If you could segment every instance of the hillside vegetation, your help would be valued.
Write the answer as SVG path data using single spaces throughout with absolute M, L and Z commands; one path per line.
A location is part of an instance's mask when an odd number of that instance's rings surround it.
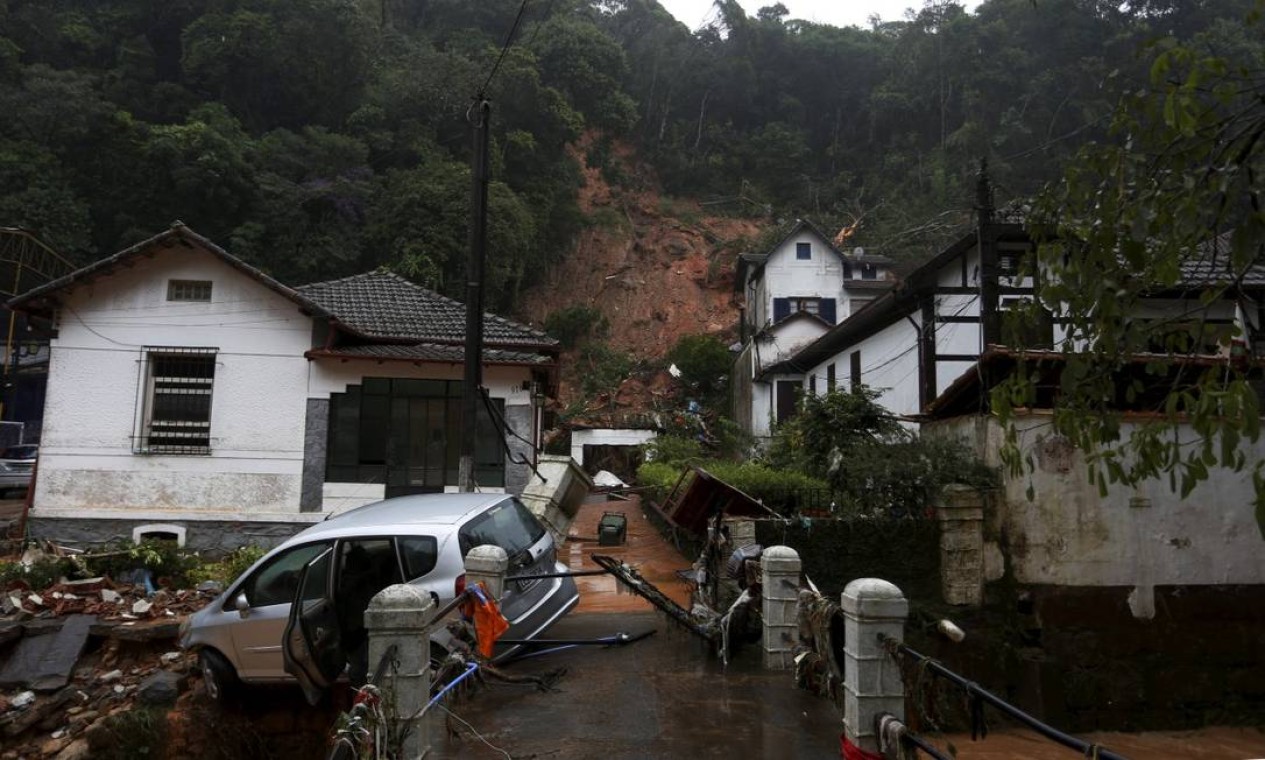
M 907 259 L 924 256 L 964 221 L 977 162 L 987 157 L 1004 196 L 1024 197 L 1053 177 L 1081 142 L 1102 136 L 1117 93 L 1146 81 L 1138 49 L 1148 41 L 1169 34 L 1218 51 L 1261 46 L 1239 24 L 1250 0 L 1109 2 L 1101 0 L 987 0 L 972 14 L 951 2 L 934 1 L 902 20 L 843 30 L 790 19 L 778 4 L 749 18 L 733 0 L 717 0 L 713 24 L 694 32 L 674 20 L 653 0 L 359 0 L 0 0 L 0 224 L 28 226 L 82 262 L 108 254 L 179 219 L 288 283 L 332 278 L 383 265 L 452 295 L 460 295 L 469 183 L 466 111 L 482 87 L 493 104 L 493 181 L 490 204 L 489 307 L 519 314 L 520 293 L 576 254 L 581 231 L 639 225 L 648 216 L 578 199 L 586 170 L 626 193 L 660 192 L 689 202 L 660 209 L 669 228 L 685 213 L 776 220 L 809 214 L 831 230 L 858 223 L 855 240 Z M 719 252 L 757 244 L 754 227 L 740 224 L 730 239 L 687 221 Z M 520 6 L 526 8 L 514 42 L 488 81 Z M 635 164 L 614 158 L 634 151 Z

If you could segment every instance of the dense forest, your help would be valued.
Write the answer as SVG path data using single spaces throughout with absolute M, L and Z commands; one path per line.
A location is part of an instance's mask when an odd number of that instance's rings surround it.
M 0 0 L 0 225 L 29 227 L 81 262 L 106 254 L 180 219 L 286 282 L 297 284 L 385 266 L 458 296 L 467 233 L 469 133 L 465 115 L 480 91 L 493 102 L 493 184 L 490 194 L 490 306 L 510 310 L 520 289 L 561 257 L 586 221 L 578 211 L 579 161 L 603 167 L 612 184 L 657 185 L 667 194 L 698 200 L 710 212 L 778 219 L 805 213 L 829 226 L 858 225 L 857 240 L 899 256 L 921 255 L 963 221 L 978 161 L 987 157 L 1002 198 L 1025 198 L 1053 179 L 1081 144 L 1104 137 L 1118 94 L 1147 82 L 1146 44 L 1168 35 L 1240 60 L 1261 55 L 1263 45 L 1240 25 L 1251 0 L 987 0 L 972 14 L 953 2 L 933 0 L 901 20 L 840 29 L 791 19 L 779 4 L 748 17 L 734 0 L 717 0 L 714 24 L 692 31 L 649 0 Z M 655 176 L 637 176 L 609 160 L 613 140 L 632 144 Z M 584 156 L 573 147 L 586 131 L 596 136 Z M 512 46 L 502 48 L 521 12 Z

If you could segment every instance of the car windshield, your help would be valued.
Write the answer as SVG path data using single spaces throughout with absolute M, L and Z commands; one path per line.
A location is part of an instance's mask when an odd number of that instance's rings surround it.
M 511 558 L 524 551 L 541 539 L 546 529 L 520 502 L 511 499 L 500 503 L 484 512 L 461 528 L 459 534 L 461 551 L 463 556 L 475 547 L 486 544 L 501 546 Z
M 33 445 L 21 445 L 19 446 L 13 446 L 3 450 L 0 454 L 0 459 L 32 459 L 36 457 L 38 447 Z

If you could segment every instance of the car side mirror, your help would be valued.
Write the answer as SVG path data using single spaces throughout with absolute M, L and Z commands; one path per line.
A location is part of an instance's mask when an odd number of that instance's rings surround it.
M 245 594 L 241 593 L 236 598 L 234 603 L 239 615 L 243 619 L 249 618 L 250 613 L 250 605 Z

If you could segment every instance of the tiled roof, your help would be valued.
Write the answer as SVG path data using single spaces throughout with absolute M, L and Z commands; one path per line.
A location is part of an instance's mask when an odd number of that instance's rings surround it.
M 343 326 L 368 338 L 403 340 L 450 344 L 463 342 L 465 335 L 465 305 L 421 287 L 394 273 L 379 270 L 337 280 L 309 284 L 295 289 L 302 295 L 334 315 Z M 504 318 L 484 313 L 484 340 L 486 344 L 554 347 L 558 342 L 542 332 Z
M 308 357 L 319 357 L 460 363 L 464 361 L 464 347 L 459 345 L 443 345 L 431 343 L 422 343 L 413 345 L 379 344 L 339 347 L 326 349 L 315 349 L 308 352 Z M 548 364 L 553 360 L 548 356 L 532 352 L 485 348 L 483 352 L 484 364 Z
M 1243 286 L 1265 287 L 1265 263 L 1261 263 L 1265 251 L 1258 251 L 1253 263 L 1245 269 L 1236 269 L 1232 260 L 1231 247 L 1233 233 L 1224 233 L 1198 247 L 1195 254 L 1181 262 L 1181 284 L 1188 286 L 1203 286 L 1240 281 Z
M 293 289 L 277 281 L 263 272 L 232 255 L 208 239 L 196 233 L 178 220 L 168 229 L 132 246 L 28 291 L 10 300 L 9 307 L 22 310 L 42 308 L 41 303 L 54 294 L 63 290 L 93 282 L 97 278 L 111 274 L 123 267 L 132 265 L 132 260 L 146 254 L 151 250 L 168 246 L 181 246 L 189 249 L 200 248 L 215 255 L 229 265 L 293 302 L 302 309 L 313 314 L 325 315 L 321 307 L 305 298 Z

